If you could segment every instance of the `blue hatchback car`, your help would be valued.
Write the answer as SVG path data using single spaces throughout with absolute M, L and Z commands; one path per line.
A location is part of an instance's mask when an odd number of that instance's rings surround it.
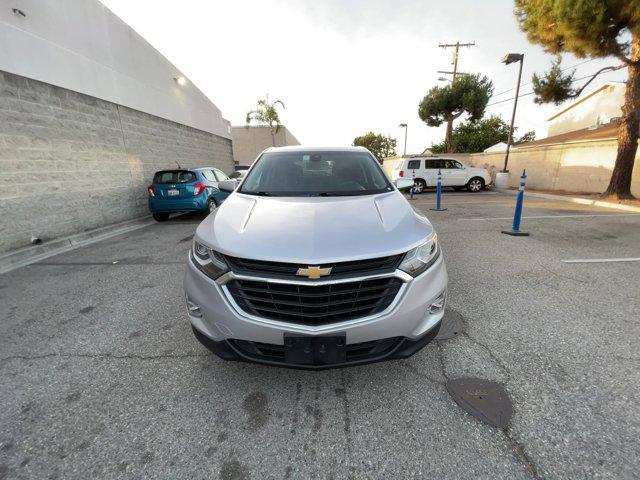
M 162 170 L 155 173 L 152 184 L 148 185 L 148 203 L 150 212 L 156 221 L 166 221 L 171 213 L 180 212 L 197 212 L 214 211 L 224 200 L 230 194 L 217 189 L 218 182 L 230 179 L 225 173 L 216 168 L 206 167 L 207 168 Z

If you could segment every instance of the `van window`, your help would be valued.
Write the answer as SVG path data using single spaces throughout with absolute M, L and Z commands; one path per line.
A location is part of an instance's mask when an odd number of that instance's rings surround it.
M 420 160 L 409 160 L 407 165 L 407 169 L 409 170 L 413 170 L 420 169 Z
M 445 161 L 444 159 L 445 167 L 445 168 L 452 169 L 461 169 L 462 167 L 462 165 L 458 162 L 452 159 L 446 159 Z
M 445 168 L 443 160 L 439 159 L 435 159 L 431 160 L 428 160 L 424 163 L 426 163 L 426 168 L 429 169 L 438 169 Z

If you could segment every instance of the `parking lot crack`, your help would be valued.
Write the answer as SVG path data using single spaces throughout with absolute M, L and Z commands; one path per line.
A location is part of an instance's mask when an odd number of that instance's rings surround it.
M 507 381 L 510 381 L 511 373 L 507 367 L 501 359 L 493 352 L 491 348 L 479 340 L 471 336 L 466 330 L 460 333 L 466 337 L 469 341 L 482 348 L 487 352 L 489 356 L 498 366 L 505 374 Z
M 404 367 L 409 370 L 416 375 L 432 383 L 437 385 L 444 386 L 445 382 L 431 376 L 420 370 L 410 363 L 403 363 Z
M 514 451 L 517 457 L 526 469 L 530 474 L 532 478 L 536 480 L 539 480 L 543 477 L 541 477 L 535 464 L 526 452 L 523 445 L 515 439 L 511 433 L 508 427 L 507 429 L 502 430 Z

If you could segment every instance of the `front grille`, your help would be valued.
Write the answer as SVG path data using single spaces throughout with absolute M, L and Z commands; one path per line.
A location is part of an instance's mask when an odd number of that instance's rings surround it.
M 346 345 L 346 363 L 369 361 L 384 358 L 393 352 L 403 339 L 402 337 L 393 337 L 384 339 Z M 271 344 L 232 339 L 228 341 L 233 347 L 246 357 L 256 361 L 267 361 L 271 362 L 284 363 L 285 359 L 285 354 L 284 345 Z
M 403 254 L 390 256 L 319 265 L 322 268 L 332 267 L 330 278 L 340 278 L 393 272 L 398 266 L 402 260 Z M 270 276 L 277 278 L 300 278 L 295 275 L 299 268 L 306 268 L 310 264 L 301 264 L 256 260 L 225 256 L 225 258 L 231 270 L 236 273 L 248 275 Z
M 320 325 L 356 319 L 382 312 L 392 303 L 403 282 L 395 277 L 383 278 L 321 285 L 300 285 L 251 280 L 233 280 L 226 285 L 234 300 L 245 312 L 264 318 L 305 325 Z

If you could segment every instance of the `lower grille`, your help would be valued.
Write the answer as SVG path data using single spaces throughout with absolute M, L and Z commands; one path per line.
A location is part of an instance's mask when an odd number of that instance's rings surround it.
M 320 285 L 302 285 L 250 280 L 233 280 L 226 285 L 234 300 L 245 312 L 264 318 L 305 325 L 320 325 L 356 319 L 382 312 L 392 303 L 402 284 L 401 280 L 395 277 L 384 278 Z
M 391 337 L 391 338 L 346 345 L 346 363 L 370 361 L 383 358 L 391 354 L 398 346 L 402 341 L 404 337 Z M 285 356 L 284 345 L 269 344 L 242 340 L 233 340 L 227 340 L 233 347 L 243 355 L 248 358 L 255 361 L 265 361 L 279 363 L 285 363 Z

